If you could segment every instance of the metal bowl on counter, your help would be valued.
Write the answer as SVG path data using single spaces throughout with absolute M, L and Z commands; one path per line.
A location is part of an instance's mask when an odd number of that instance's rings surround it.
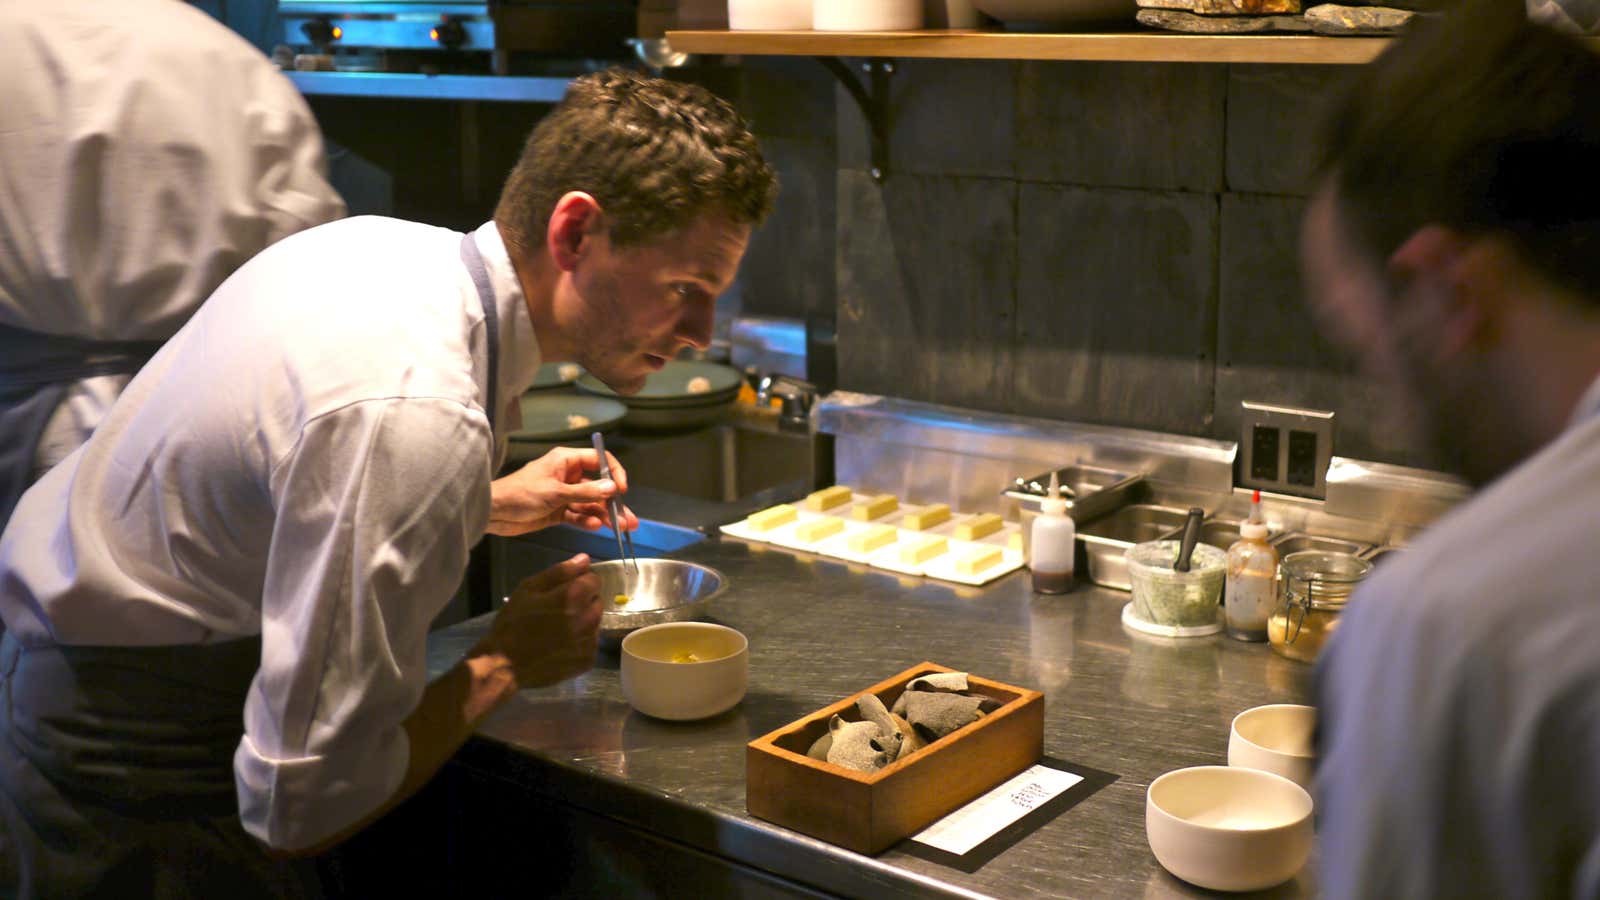
M 698 617 L 709 603 L 724 593 L 728 582 L 721 573 L 707 566 L 673 559 L 643 558 L 637 560 L 638 571 L 633 571 L 631 564 L 619 560 L 596 563 L 590 568 L 600 579 L 600 596 L 603 609 L 599 637 L 603 643 L 615 643 L 634 630 L 650 625 L 688 620 Z M 621 595 L 627 598 L 625 603 L 616 602 Z

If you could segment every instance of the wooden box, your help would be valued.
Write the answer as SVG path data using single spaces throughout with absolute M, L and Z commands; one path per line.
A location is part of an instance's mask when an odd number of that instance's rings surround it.
M 969 675 L 969 689 L 1003 702 L 1002 708 L 874 773 L 864 773 L 807 757 L 806 752 L 836 713 L 851 721 L 860 719 L 855 700 L 869 692 L 875 694 L 891 708 L 911 679 L 926 674 L 953 670 L 926 661 L 850 697 L 775 730 L 747 744 L 747 808 L 751 815 L 864 854 L 876 854 L 922 829 L 1038 761 L 1043 753 L 1043 694 Z

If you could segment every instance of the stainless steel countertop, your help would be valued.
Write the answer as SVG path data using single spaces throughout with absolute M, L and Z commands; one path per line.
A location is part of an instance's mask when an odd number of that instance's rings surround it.
M 1178 641 L 1133 636 L 1118 619 L 1127 594 L 1085 585 L 1064 596 L 1033 595 L 1025 570 L 978 589 L 895 575 L 723 537 L 673 555 L 715 567 L 730 579 L 730 590 L 711 607 L 709 618 L 743 631 L 751 647 L 749 692 L 739 707 L 710 721 L 682 724 L 655 721 L 631 710 L 622 694 L 616 654 L 602 651 L 594 670 L 568 683 L 522 693 L 486 721 L 457 764 L 490 768 L 537 791 L 820 889 L 848 896 L 1156 897 L 1208 895 L 1167 875 L 1152 856 L 1144 835 L 1145 790 L 1152 779 L 1173 768 L 1226 762 L 1229 722 L 1241 710 L 1265 703 L 1306 701 L 1310 668 L 1274 655 L 1264 644 L 1243 644 L 1222 636 Z M 751 817 L 744 811 L 745 742 L 924 660 L 1042 691 L 1046 696 L 1046 755 L 1121 776 L 970 875 L 890 849 L 876 858 L 861 856 Z M 437 675 L 458 659 L 488 626 L 486 616 L 434 633 L 429 642 L 429 669 Z M 1313 865 L 1267 896 L 1298 897 L 1314 894 Z

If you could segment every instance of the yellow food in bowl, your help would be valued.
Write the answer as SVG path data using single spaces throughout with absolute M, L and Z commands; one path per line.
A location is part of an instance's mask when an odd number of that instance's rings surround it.
M 620 593 L 614 596 L 614 604 L 619 606 L 626 605 L 630 600 L 629 595 Z

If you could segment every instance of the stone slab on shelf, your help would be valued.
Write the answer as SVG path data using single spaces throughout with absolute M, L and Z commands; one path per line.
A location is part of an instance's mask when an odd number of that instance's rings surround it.
M 1140 24 L 1159 29 L 1195 34 L 1219 35 L 1236 34 L 1280 34 L 1309 33 L 1312 29 L 1306 18 L 1296 15 L 1248 16 L 1220 16 L 1200 15 L 1178 10 L 1145 8 L 1138 11 L 1137 20 Z
M 1216 16 L 1223 15 L 1228 16 L 1295 15 L 1303 12 L 1302 0 L 1136 0 L 1140 8 L 1184 11 L 1200 15 Z
M 1397 33 L 1417 14 L 1412 11 L 1388 7 L 1370 6 L 1349 6 L 1334 4 L 1321 4 L 1305 11 L 1305 18 L 1313 32 L 1323 35 L 1340 36 L 1348 35 L 1359 36 L 1387 35 Z

